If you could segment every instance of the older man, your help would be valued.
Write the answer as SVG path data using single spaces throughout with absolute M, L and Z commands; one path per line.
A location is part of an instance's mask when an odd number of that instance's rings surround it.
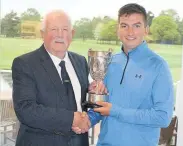
M 13 89 L 13 97 L 15 112 L 21 124 L 16 143 L 16 146 L 88 146 L 88 133 L 77 135 L 72 131 L 72 127 L 80 127 L 83 129 L 90 127 L 90 123 L 87 116 L 82 116 L 82 111 L 85 110 L 81 107 L 81 103 L 86 100 L 86 93 L 88 89 L 88 71 L 86 59 L 84 57 L 72 52 L 68 52 L 68 48 L 71 42 L 74 33 L 69 16 L 64 12 L 60 10 L 49 12 L 45 17 L 41 33 L 44 42 L 42 46 L 34 51 L 15 58 L 12 67 Z

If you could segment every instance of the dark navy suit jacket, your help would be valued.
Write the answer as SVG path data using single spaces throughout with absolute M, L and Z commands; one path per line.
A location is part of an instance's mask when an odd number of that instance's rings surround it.
M 13 89 L 13 96 L 14 108 L 17 116 L 20 122 L 20 127 L 19 132 L 17 137 L 16 146 L 67 146 L 69 139 L 73 137 L 73 133 L 71 129 L 74 115 L 73 111 L 68 110 L 67 97 L 62 83 L 58 73 L 50 57 L 44 47 L 44 44 L 40 48 L 32 52 L 25 54 L 14 59 L 12 67 Z M 68 52 L 69 57 L 74 68 L 80 83 L 81 87 L 81 102 L 84 102 L 86 99 L 86 95 L 88 88 L 88 70 L 87 63 L 85 57 L 84 57 L 72 52 Z M 88 133 L 80 135 L 74 135 L 75 137 L 79 137 L 82 139 L 82 143 L 78 144 L 74 144 L 74 146 L 88 146 Z

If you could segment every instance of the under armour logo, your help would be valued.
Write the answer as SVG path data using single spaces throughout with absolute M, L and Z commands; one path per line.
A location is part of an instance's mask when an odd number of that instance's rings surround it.
M 136 74 L 135 77 L 140 79 L 142 76 L 143 75 L 140 75 Z

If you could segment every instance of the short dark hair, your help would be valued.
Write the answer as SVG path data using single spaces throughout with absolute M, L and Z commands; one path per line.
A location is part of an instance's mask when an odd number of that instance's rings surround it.
M 130 3 L 128 4 L 127 4 L 121 7 L 118 12 L 118 21 L 119 21 L 121 16 L 124 15 L 128 16 L 129 15 L 136 13 L 143 15 L 144 19 L 145 25 L 147 25 L 147 13 L 144 7 L 138 4 L 134 3 Z

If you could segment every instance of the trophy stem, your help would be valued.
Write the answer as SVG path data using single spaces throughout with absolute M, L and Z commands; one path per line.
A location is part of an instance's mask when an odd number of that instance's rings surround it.
M 96 94 L 100 93 L 99 92 L 98 88 L 99 86 L 99 81 L 95 82 L 97 83 L 96 86 Z

